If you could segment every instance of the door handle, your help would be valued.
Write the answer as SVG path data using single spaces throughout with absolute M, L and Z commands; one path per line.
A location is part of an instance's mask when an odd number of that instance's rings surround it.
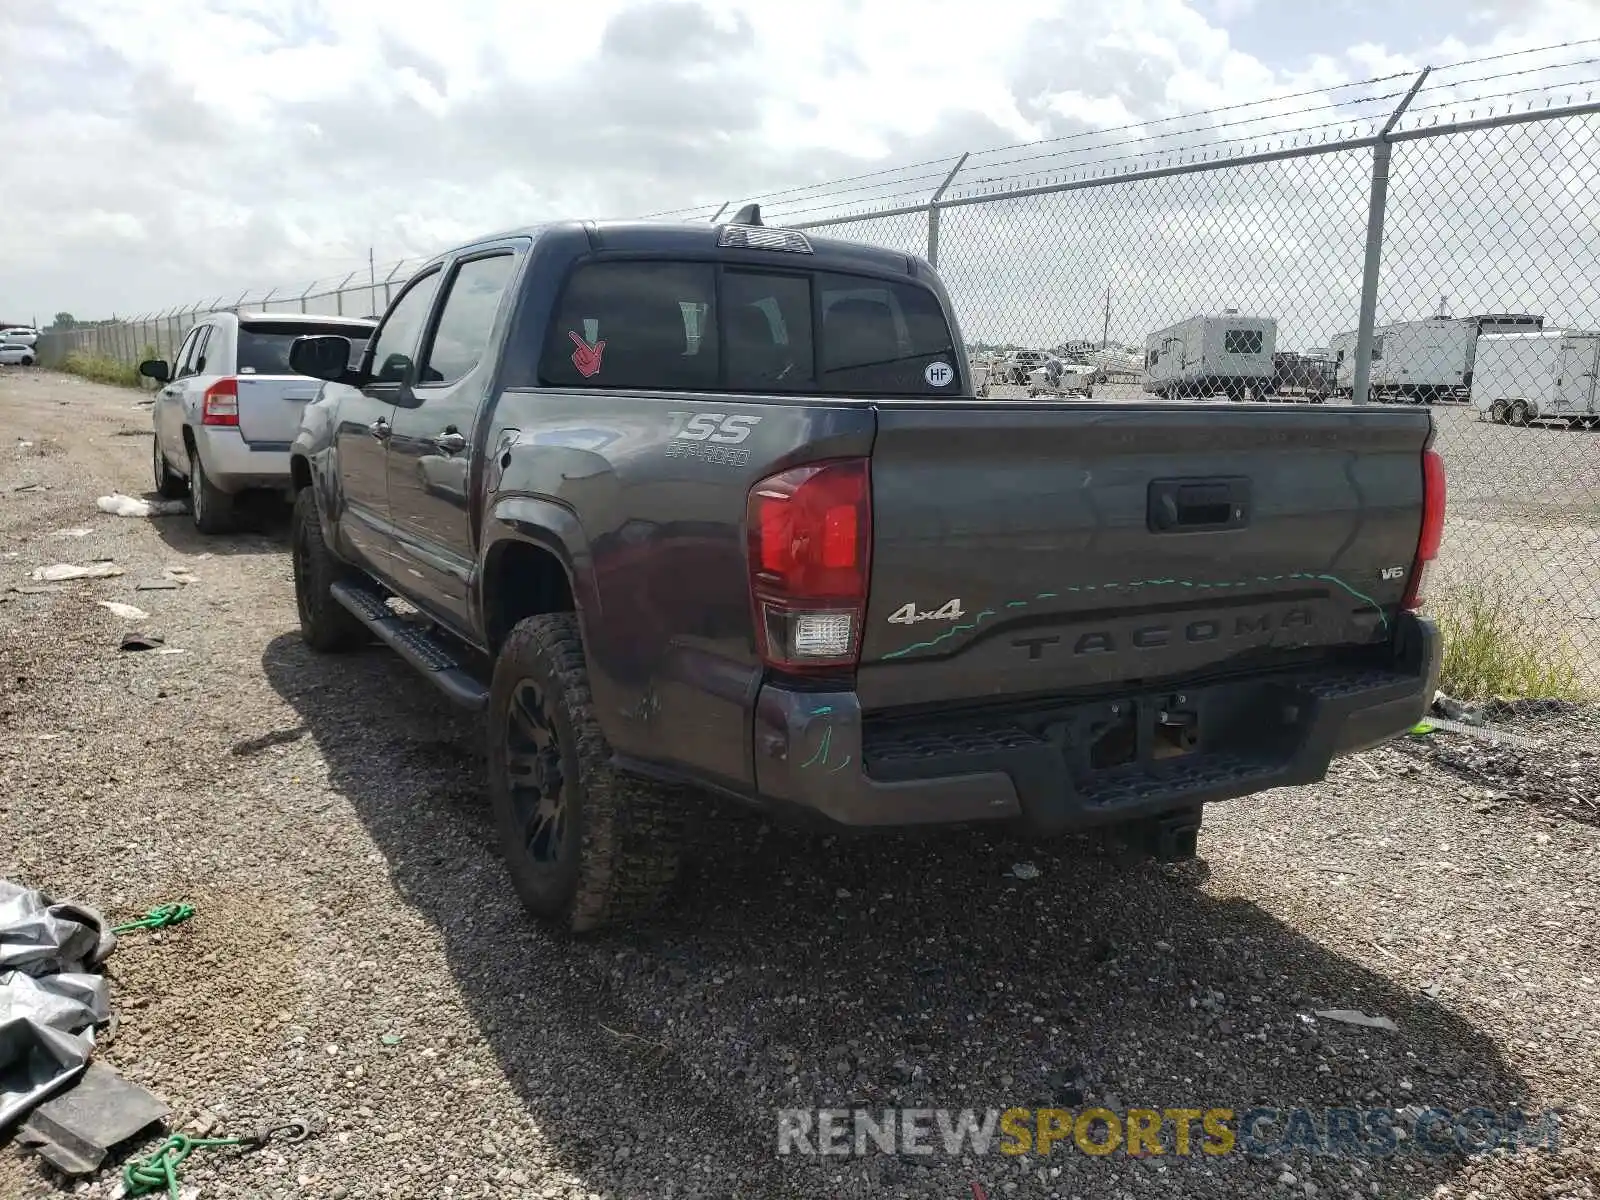
M 390 423 L 383 418 L 379 418 L 369 426 L 369 432 L 376 440 L 387 441 L 391 433 Z
M 447 430 L 435 436 L 432 440 L 436 446 L 447 454 L 459 453 L 467 447 L 467 440 L 465 436 L 454 430 Z

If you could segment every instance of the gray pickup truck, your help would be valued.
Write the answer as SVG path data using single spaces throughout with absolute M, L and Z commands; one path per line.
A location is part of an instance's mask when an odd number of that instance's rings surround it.
M 1193 855 L 1203 804 L 1322 778 L 1332 757 L 1396 736 L 1422 715 L 1439 670 L 1438 635 L 1417 612 L 1421 579 L 1443 529 L 1444 480 L 1426 409 L 973 401 L 966 352 L 942 282 L 922 259 L 767 226 L 749 209 L 727 225 L 560 223 L 481 241 L 437 257 L 408 281 L 353 368 L 345 338 L 302 337 L 291 350 L 294 370 L 326 380 L 292 446 L 295 582 L 304 638 L 322 652 L 385 641 L 458 703 L 486 715 L 491 792 L 512 880 L 533 913 L 583 931 L 652 907 L 673 880 L 688 786 L 848 827 L 1003 822 L 1038 836 L 1124 824 L 1161 857 Z

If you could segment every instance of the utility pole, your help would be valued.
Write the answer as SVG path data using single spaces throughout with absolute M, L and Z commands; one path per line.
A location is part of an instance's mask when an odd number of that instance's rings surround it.
M 1108 349 L 1109 335 L 1109 326 L 1111 307 L 1111 286 L 1108 282 L 1105 296 L 1101 351 Z

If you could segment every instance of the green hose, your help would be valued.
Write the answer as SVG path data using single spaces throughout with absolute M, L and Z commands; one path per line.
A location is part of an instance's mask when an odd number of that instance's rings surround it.
M 143 916 L 132 921 L 113 927 L 112 933 L 121 934 L 143 929 L 156 930 L 185 921 L 194 915 L 195 909 L 190 905 L 181 902 L 158 905 Z
M 184 1134 L 176 1133 L 171 1135 L 148 1157 L 127 1162 L 123 1167 L 122 1178 L 126 1195 L 131 1196 L 145 1195 L 165 1189 L 170 1200 L 179 1200 L 178 1169 L 194 1150 L 199 1149 L 243 1145 L 253 1140 L 245 1138 L 193 1138 Z

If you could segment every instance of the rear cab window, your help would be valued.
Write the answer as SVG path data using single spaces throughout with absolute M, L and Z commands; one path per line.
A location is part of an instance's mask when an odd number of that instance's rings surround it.
M 865 396 L 952 395 L 960 388 L 953 337 L 936 294 L 915 282 L 810 270 L 699 262 L 614 260 L 581 265 L 570 276 L 550 327 L 541 362 L 540 381 L 553 386 Z
M 277 375 L 295 374 L 289 364 L 289 350 L 295 340 L 301 336 L 334 335 L 350 339 L 352 346 L 350 362 L 357 363 L 373 330 L 368 326 L 331 322 L 325 323 L 301 322 L 259 322 L 241 323 L 238 331 L 236 369 L 238 374 Z

